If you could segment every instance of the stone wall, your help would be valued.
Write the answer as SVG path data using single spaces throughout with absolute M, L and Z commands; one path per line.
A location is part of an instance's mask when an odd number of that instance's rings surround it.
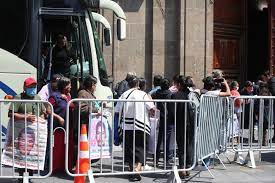
M 121 42 L 116 40 L 116 24 L 113 25 L 115 33 L 115 37 L 113 45 L 109 47 L 103 47 L 103 51 L 109 74 L 111 75 L 114 70 L 113 78 L 115 83 L 123 79 L 128 71 L 135 71 L 139 76 L 145 77 L 150 87 L 153 75 L 160 74 L 170 78 L 177 73 L 193 76 L 198 85 L 201 86 L 201 80 L 205 74 L 209 73 L 212 69 L 213 51 L 213 4 L 208 0 L 183 0 L 179 1 L 163 0 L 118 0 L 118 2 L 125 12 L 127 17 L 127 39 Z M 113 23 L 113 13 L 105 9 L 102 13 L 108 19 L 111 24 Z M 112 55 L 112 46 L 114 51 Z

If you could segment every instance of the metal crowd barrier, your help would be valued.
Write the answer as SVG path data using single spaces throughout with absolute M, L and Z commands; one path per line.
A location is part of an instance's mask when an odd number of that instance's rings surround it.
M 226 135 L 227 128 L 226 130 L 227 122 L 228 102 L 228 98 L 224 97 L 212 96 L 202 95 L 200 101 L 200 107 L 199 116 L 198 129 L 197 156 L 199 162 L 200 160 L 207 169 L 213 178 L 214 177 L 207 165 L 207 161 L 210 161 L 211 156 L 216 156 L 219 160 L 223 166 L 225 169 L 225 167 L 219 156 L 219 153 L 226 151 L 226 145 L 227 147 L 226 139 L 227 139 Z
M 230 121 L 231 115 L 231 111 L 232 107 L 230 102 L 230 98 L 228 97 L 222 97 L 223 107 L 223 112 L 222 123 L 220 131 L 220 135 L 221 134 L 219 139 L 220 141 L 220 147 L 219 152 L 220 154 L 225 153 L 227 152 L 228 144 L 230 137 L 228 136 L 229 130 L 228 122 Z
M 231 105 L 233 106 L 231 112 L 231 119 L 230 123 L 232 124 L 229 136 L 233 137 L 229 142 L 232 149 L 236 152 L 234 160 L 242 164 L 246 164 L 250 159 L 252 168 L 256 168 L 256 165 L 254 155 L 255 151 L 259 152 L 259 161 L 261 161 L 261 152 L 266 151 L 275 151 L 275 147 L 273 143 L 275 138 L 273 138 L 274 134 L 274 128 L 273 130 L 274 122 L 274 103 L 275 97 L 271 96 L 241 96 L 233 99 Z M 236 102 L 241 103 L 240 107 L 236 106 Z M 244 153 L 248 153 L 245 159 L 243 156 Z M 236 128 L 236 124 L 238 125 Z
M 123 175 L 143 174 L 154 173 L 171 173 L 169 180 L 175 180 L 180 183 L 179 171 L 184 171 L 184 173 L 193 169 L 196 164 L 196 152 L 197 133 L 196 129 L 197 125 L 197 116 L 191 119 L 185 114 L 183 119 L 177 119 L 177 113 L 188 114 L 188 107 L 191 103 L 195 105 L 192 101 L 186 100 L 117 100 L 113 99 L 109 100 L 85 99 L 73 99 L 67 104 L 66 141 L 66 150 L 65 165 L 67 174 L 74 177 L 79 176 L 89 176 L 91 182 L 94 176 Z M 88 122 L 89 130 L 88 131 L 90 170 L 86 173 L 79 173 L 80 150 L 79 145 L 79 141 L 75 142 L 77 145 L 77 169 L 74 171 L 69 170 L 68 164 L 69 150 L 69 129 L 74 128 L 79 140 L 80 138 L 80 125 Z M 160 114 L 161 123 L 158 117 L 158 112 L 155 111 L 150 120 L 151 126 L 150 137 L 145 132 L 147 127 L 140 125 L 139 119 L 134 118 L 135 123 L 139 129 L 136 128 L 132 129 L 133 139 L 129 139 L 129 133 L 126 128 L 127 124 L 129 124 L 128 113 L 132 112 L 134 116 L 141 115 L 145 122 L 147 113 L 148 103 L 153 103 L 158 109 L 161 104 L 163 108 Z M 114 146 L 115 140 L 114 136 L 117 131 L 116 124 L 117 118 L 124 119 L 120 122 L 123 130 L 121 131 L 122 137 L 120 146 Z M 157 148 L 157 144 L 158 132 L 163 130 L 163 149 L 160 154 L 159 161 L 157 164 Z M 89 119 L 82 119 L 81 104 L 89 105 L 89 111 L 94 111 L 96 104 L 98 111 L 89 115 Z M 135 167 L 135 159 L 142 154 L 144 158 L 141 171 L 136 172 L 135 168 L 129 169 L 130 166 Z M 174 130 L 175 139 L 172 143 L 173 147 L 169 149 L 167 140 L 169 130 Z M 115 103 L 122 106 L 123 112 L 115 113 Z M 180 154 L 183 161 L 182 166 L 178 168 L 179 158 Z M 177 136 L 182 139 L 182 144 L 177 144 L 176 141 Z M 71 112 L 69 106 L 74 103 L 75 108 L 74 112 Z M 168 155 L 167 148 L 172 156 L 169 163 L 167 161 Z M 75 124 L 69 124 L 69 118 L 74 118 Z M 131 151 L 133 154 L 130 158 L 129 154 L 125 154 L 125 150 Z M 133 150 L 128 148 L 132 141 Z M 135 143 L 141 143 L 142 146 L 136 147 Z M 138 148 L 143 146 L 141 153 Z M 141 138 L 144 142 L 138 142 Z M 109 132 L 107 136 L 104 131 Z M 149 150 L 152 151 L 150 157 Z M 139 130 L 143 131 L 141 135 Z M 125 160 L 129 158 L 128 163 Z M 168 111 L 170 115 L 168 119 Z M 170 117 L 173 112 L 175 114 Z M 197 112 L 197 105 L 195 110 Z
M 52 133 L 52 125 L 47 124 L 53 124 L 53 108 L 50 103 L 38 100 L 17 100 L 0 100 L 0 130 L 3 134 L 0 137 L 0 141 L 3 142 L 3 135 L 6 136 L 5 145 L 0 144 L 0 155 L 1 159 L 0 174 L 0 179 L 23 179 L 24 183 L 29 182 L 29 179 L 44 179 L 50 176 L 52 172 L 52 160 L 53 156 L 52 151 Z M 31 110 L 36 113 L 33 117 L 33 121 L 28 121 L 27 116 L 31 114 L 26 112 L 27 104 L 32 104 Z M 40 111 L 48 112 L 45 120 L 40 115 Z M 18 110 L 18 114 L 15 115 L 14 110 Z M 46 154 L 48 155 L 49 159 L 46 159 Z M 25 112 L 20 112 L 21 109 Z M 9 114 L 9 107 L 11 111 Z

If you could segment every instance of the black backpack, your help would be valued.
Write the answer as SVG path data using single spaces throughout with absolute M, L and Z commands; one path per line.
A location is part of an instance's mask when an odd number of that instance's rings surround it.
M 196 118 L 194 117 L 197 116 L 198 118 L 199 114 L 200 98 L 199 92 L 198 94 L 196 91 L 190 91 L 188 95 L 188 100 L 190 100 L 193 102 L 188 104 L 188 108 L 189 116 L 192 121 Z
M 114 95 L 117 100 L 123 93 L 129 89 L 130 89 L 128 85 L 128 82 L 124 80 L 121 81 L 115 85 L 114 91 Z

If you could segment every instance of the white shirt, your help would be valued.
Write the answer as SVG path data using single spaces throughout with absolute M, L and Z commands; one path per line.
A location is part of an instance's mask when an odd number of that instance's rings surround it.
M 50 87 L 51 87 L 50 84 L 51 83 L 44 85 L 41 89 L 38 94 L 41 98 L 41 100 L 46 101 L 47 102 L 50 96 L 49 86 Z
M 147 102 L 118 102 L 115 108 L 115 112 L 121 113 L 120 114 L 120 119 L 122 119 L 121 124 L 122 129 L 129 130 L 134 130 L 134 126 L 136 130 L 144 131 L 144 127 L 146 133 L 150 134 L 150 130 L 151 130 L 150 126 L 149 117 L 149 110 L 155 107 L 153 102 L 149 102 L 149 100 L 151 100 L 148 95 L 143 91 L 142 91 L 135 89 L 129 89 L 121 95 L 120 99 L 139 100 L 144 100 Z
M 216 90 L 212 91 L 208 91 L 204 94 L 206 95 L 215 96 L 219 96 L 221 91 L 222 90 Z

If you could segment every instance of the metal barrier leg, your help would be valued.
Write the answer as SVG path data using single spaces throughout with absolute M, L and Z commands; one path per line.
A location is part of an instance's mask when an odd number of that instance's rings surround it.
M 23 183 L 29 183 L 29 172 L 24 172 L 23 175 Z
M 237 162 L 239 155 L 239 154 L 236 150 L 233 161 Z
M 211 172 L 207 165 L 205 163 L 203 159 L 202 162 L 205 167 L 208 171 L 214 180 L 214 178 L 215 178 L 213 174 Z
M 225 165 L 224 164 L 216 152 L 215 151 L 215 155 L 219 160 L 222 165 L 223 165 L 224 169 L 226 169 Z
M 173 171 L 169 177 L 167 181 L 167 183 L 173 182 L 172 183 L 176 182 L 177 183 L 181 183 L 181 180 L 179 176 L 177 166 L 174 166 L 173 169 Z
M 254 152 L 251 150 L 250 149 L 246 158 L 245 163 L 247 164 L 249 161 L 250 160 L 251 164 L 252 165 L 248 167 L 255 168 L 256 168 L 256 165 L 254 156 Z
M 263 151 L 259 151 L 259 163 L 261 163 L 262 159 L 262 153 L 261 152 Z
M 88 176 L 89 180 L 90 183 L 95 183 L 95 182 L 92 169 L 91 168 L 88 172 Z

